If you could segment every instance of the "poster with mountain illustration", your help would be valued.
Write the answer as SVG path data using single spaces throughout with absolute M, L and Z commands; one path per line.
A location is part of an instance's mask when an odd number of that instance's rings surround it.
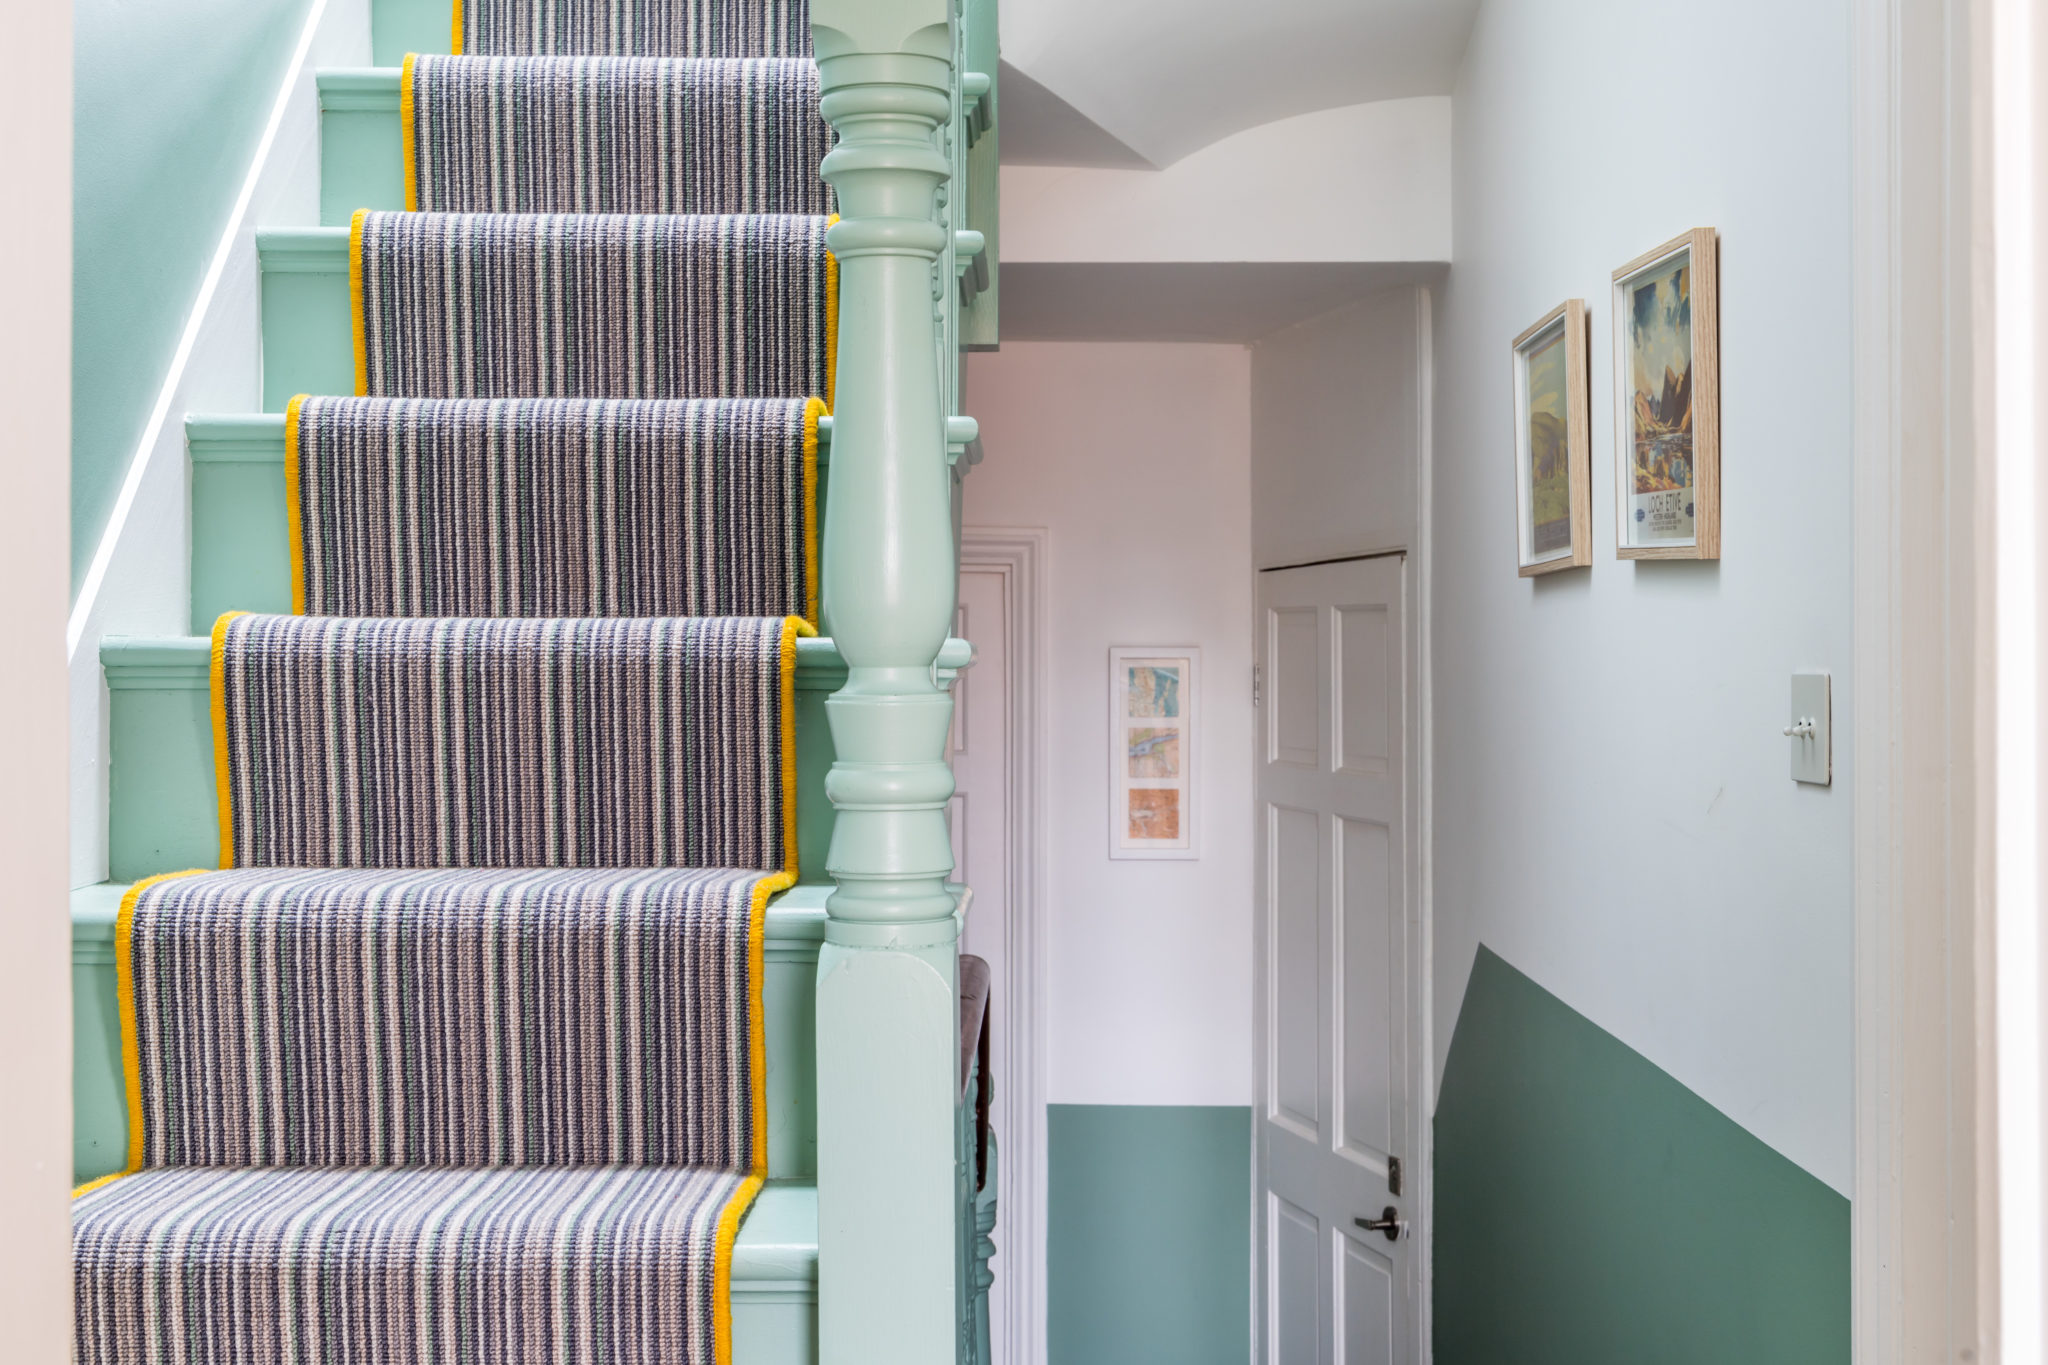
M 1714 365 L 1713 236 L 1702 228 L 1617 272 L 1617 393 L 1618 399 L 1620 552 L 1670 550 L 1664 557 L 1718 557 L 1718 458 L 1711 421 Z M 1703 527 L 1711 523 L 1712 535 L 1702 538 Z
M 1531 550 L 1540 557 L 1570 547 L 1569 481 L 1566 460 L 1565 375 L 1565 340 L 1561 333 L 1545 341 L 1529 358 L 1527 420 L 1529 424 Z
M 1516 463 L 1520 574 L 1528 576 L 1591 563 L 1586 309 L 1582 300 L 1571 300 L 1556 307 L 1520 335 L 1513 344 L 1517 420 Z

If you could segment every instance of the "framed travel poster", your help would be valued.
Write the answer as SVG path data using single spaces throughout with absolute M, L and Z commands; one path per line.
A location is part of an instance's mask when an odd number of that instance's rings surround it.
M 1109 854 L 1114 859 L 1196 859 L 1195 784 L 1199 650 L 1190 646 L 1165 648 L 1112 647 L 1109 655 L 1110 767 Z
M 1717 238 L 1713 229 L 1701 227 L 1672 240 L 1614 271 L 1617 556 L 1626 559 L 1719 559 L 1718 326 Z
M 1517 337 L 1512 346 L 1516 431 L 1515 459 L 1519 574 L 1525 577 L 1591 564 L 1590 459 L 1587 310 L 1582 300 L 1569 300 L 1549 312 Z

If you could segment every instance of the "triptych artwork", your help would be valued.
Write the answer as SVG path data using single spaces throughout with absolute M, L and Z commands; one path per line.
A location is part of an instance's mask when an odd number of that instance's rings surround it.
M 1110 856 L 1114 858 L 1196 858 L 1195 748 L 1199 651 L 1193 647 L 1162 649 L 1115 647 L 1110 652 Z

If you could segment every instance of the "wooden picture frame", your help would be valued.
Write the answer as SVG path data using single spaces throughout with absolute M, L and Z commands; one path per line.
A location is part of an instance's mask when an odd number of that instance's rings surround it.
M 1695 228 L 1634 259 L 1613 273 L 1617 557 L 1624 559 L 1719 559 L 1721 534 L 1719 448 L 1718 238 L 1713 228 Z
M 1200 649 L 1194 646 L 1116 647 L 1109 651 L 1109 856 L 1114 859 L 1198 859 L 1198 816 Z
M 1515 423 L 1515 471 L 1518 574 L 1529 577 L 1591 564 L 1589 345 L 1588 313 L 1583 300 L 1572 299 L 1558 305 L 1516 337 L 1511 346 Z

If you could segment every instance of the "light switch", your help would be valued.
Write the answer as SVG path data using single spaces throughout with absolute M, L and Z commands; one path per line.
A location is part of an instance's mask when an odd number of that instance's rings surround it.
M 1795 782 L 1826 786 L 1831 784 L 1831 706 L 1830 675 L 1825 672 L 1796 672 L 1791 677 L 1789 722 L 1784 731 L 1790 750 L 1790 775 Z

